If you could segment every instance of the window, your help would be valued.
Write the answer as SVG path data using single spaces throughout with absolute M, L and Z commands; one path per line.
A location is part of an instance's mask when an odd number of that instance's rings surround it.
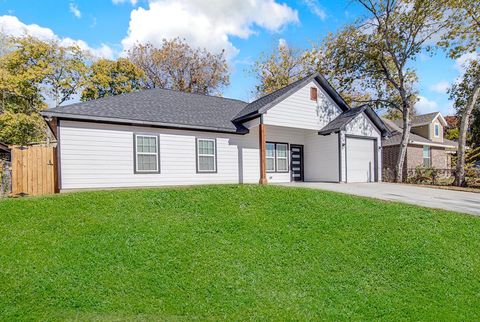
M 288 146 L 287 144 L 283 144 L 277 143 L 276 146 L 276 159 L 277 171 L 280 172 L 288 172 L 288 156 L 287 152 Z
M 439 124 L 435 124 L 434 127 L 434 136 L 436 137 L 440 137 L 440 126 Z
M 428 146 L 423 146 L 423 166 L 426 167 L 430 167 L 431 165 L 431 154 L 430 147 Z
M 310 99 L 314 101 L 318 100 L 317 99 L 317 88 L 315 87 L 311 87 L 310 90 Z
M 269 172 L 275 172 L 275 144 L 273 143 L 266 143 L 266 171 Z
M 197 139 L 197 172 L 207 173 L 216 172 L 216 139 Z
M 288 143 L 280 143 L 266 142 L 266 168 L 267 172 L 289 172 L 288 163 Z
M 159 165 L 158 142 L 158 136 L 154 135 L 135 135 L 135 172 L 142 173 L 159 173 Z

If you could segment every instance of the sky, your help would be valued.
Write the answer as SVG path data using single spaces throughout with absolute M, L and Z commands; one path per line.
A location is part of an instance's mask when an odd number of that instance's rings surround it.
M 206 48 L 214 53 L 225 49 L 231 73 L 230 84 L 223 92 L 223 96 L 249 101 L 254 98 L 254 87 L 257 82 L 251 70 L 253 62 L 263 53 L 268 53 L 282 41 L 292 48 L 310 48 L 311 43 L 318 42 L 330 32 L 334 32 L 344 24 L 352 22 L 363 14 L 361 8 L 349 0 L 304 0 L 294 1 L 272 0 L 76 0 L 0 0 L 0 30 L 5 33 L 18 36 L 28 34 L 47 40 L 55 39 L 64 44 L 77 44 L 97 57 L 113 59 L 123 55 L 136 42 L 158 44 L 165 38 L 183 37 L 191 46 Z M 442 51 L 432 56 L 422 53 L 413 64 L 419 76 L 418 88 L 420 99 L 416 106 L 417 113 L 426 113 L 439 111 L 446 115 L 453 113 L 452 104 L 448 98 L 447 89 L 462 73 L 462 64 L 469 56 L 464 56 L 456 60 L 448 59 Z

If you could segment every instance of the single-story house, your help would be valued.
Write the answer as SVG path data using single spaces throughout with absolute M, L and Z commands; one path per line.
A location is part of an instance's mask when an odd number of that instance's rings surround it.
M 413 116 L 411 122 L 411 128 L 404 166 L 403 172 L 406 176 L 408 172 L 418 167 L 431 167 L 448 171 L 451 167 L 451 156 L 456 151 L 457 143 L 444 138 L 444 129 L 447 125 L 446 121 L 439 111 L 431 113 Z M 390 130 L 391 136 L 383 138 L 383 159 L 384 175 L 388 176 L 395 168 L 396 163 L 398 159 L 403 126 L 401 120 L 394 120 L 382 119 Z
M 0 160 L 5 160 L 10 161 L 11 159 L 11 151 L 7 144 L 0 142 Z
M 59 186 L 62 191 L 71 189 L 232 183 L 277 183 L 295 181 L 372 182 L 381 180 L 381 138 L 389 133 L 387 127 L 372 109 L 366 106 L 351 109 L 320 73 L 316 73 L 250 103 L 239 100 L 160 89 L 151 89 L 48 109 L 42 112 L 58 141 Z

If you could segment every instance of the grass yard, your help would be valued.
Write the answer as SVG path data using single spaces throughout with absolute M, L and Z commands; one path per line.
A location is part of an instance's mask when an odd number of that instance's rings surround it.
M 182 188 L 74 193 L 38 198 L 0 200 L 0 320 L 300 320 L 326 319 L 331 320 L 453 320 L 472 321 L 480 319 L 480 218 L 466 215 L 315 190 L 253 185 Z

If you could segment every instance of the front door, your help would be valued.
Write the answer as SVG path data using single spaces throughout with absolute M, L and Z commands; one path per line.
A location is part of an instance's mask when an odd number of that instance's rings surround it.
M 291 163 L 290 161 L 291 175 L 291 181 L 304 181 L 304 171 L 303 166 L 304 168 L 303 153 L 303 145 L 295 145 L 293 144 L 289 146 L 291 151 L 290 156 Z

